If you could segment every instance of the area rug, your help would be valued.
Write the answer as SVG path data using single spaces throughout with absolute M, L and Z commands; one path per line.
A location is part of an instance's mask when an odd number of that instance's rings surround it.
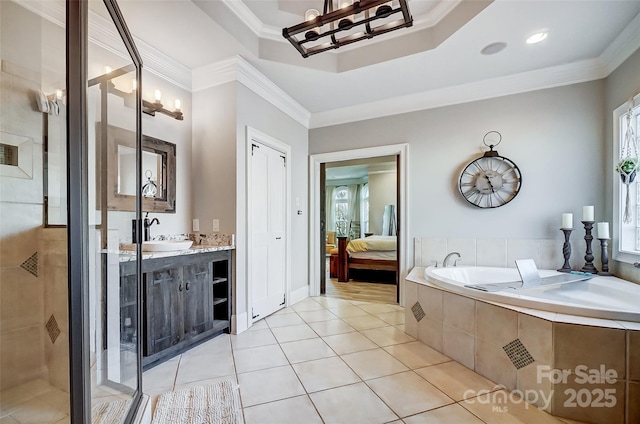
M 91 411 L 91 424 L 118 424 L 124 422 L 125 419 L 130 407 L 131 403 L 130 399 L 102 403 L 92 406 Z
M 225 379 L 211 385 L 193 387 L 177 391 L 169 392 L 160 395 L 154 412 L 152 424 L 180 423 L 185 424 L 243 424 L 243 420 L 239 395 L 238 386 L 233 380 Z

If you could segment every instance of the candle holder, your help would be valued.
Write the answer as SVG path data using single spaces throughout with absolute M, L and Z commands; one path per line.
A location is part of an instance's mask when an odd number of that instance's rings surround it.
M 560 230 L 564 233 L 565 240 L 563 245 L 563 249 L 564 263 L 562 267 L 556 271 L 563 272 L 571 272 L 572 270 L 569 264 L 569 260 L 571 255 L 571 246 L 569 241 L 571 233 L 573 230 L 572 228 L 570 229 L 561 228 Z
M 583 223 L 585 231 L 585 235 L 584 237 L 586 244 L 585 265 L 581 269 L 581 271 L 593 274 L 597 274 L 598 272 L 597 268 L 593 264 L 594 257 L 591 246 L 593 238 L 592 233 L 593 225 L 596 221 L 580 221 Z
M 607 251 L 608 243 L 608 238 L 597 238 L 600 242 L 601 249 L 601 253 L 602 271 L 598 273 L 601 276 L 612 276 L 613 274 L 609 272 L 608 259 L 608 249 Z

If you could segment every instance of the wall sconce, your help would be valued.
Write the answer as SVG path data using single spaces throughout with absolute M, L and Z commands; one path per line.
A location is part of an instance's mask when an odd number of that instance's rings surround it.
M 176 98 L 174 105 L 174 110 L 172 111 L 165 109 L 161 101 L 161 90 L 154 90 L 154 102 L 152 103 L 148 101 L 143 99 L 143 112 L 151 116 L 155 116 L 155 112 L 159 112 L 168 116 L 170 116 L 177 120 L 183 120 L 183 114 L 181 110 L 181 100 Z
M 113 71 L 108 65 L 104 67 L 105 74 L 90 80 L 88 85 L 92 86 L 99 83 L 104 84 L 108 87 L 108 92 L 122 98 L 127 106 L 135 107 L 135 92 L 138 88 L 137 79 L 131 79 L 131 91 L 128 92 L 118 89 L 112 81 L 112 80 L 133 70 L 128 66 Z M 151 116 L 155 116 L 156 112 L 161 113 L 181 121 L 183 120 L 183 114 L 181 108 L 181 99 L 176 99 L 174 104 L 175 106 L 173 111 L 164 108 L 161 99 L 162 95 L 160 90 L 154 90 L 154 102 L 152 102 L 142 99 L 142 112 Z

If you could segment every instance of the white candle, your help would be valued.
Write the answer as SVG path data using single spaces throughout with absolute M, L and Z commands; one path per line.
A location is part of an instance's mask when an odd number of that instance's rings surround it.
M 598 222 L 597 225 L 597 238 L 600 239 L 609 239 L 609 223 L 607 222 Z
M 571 213 L 563 213 L 562 216 L 562 224 L 561 228 L 564 229 L 572 229 L 573 227 L 573 214 Z
M 583 206 L 583 216 L 582 221 L 594 221 L 594 206 Z

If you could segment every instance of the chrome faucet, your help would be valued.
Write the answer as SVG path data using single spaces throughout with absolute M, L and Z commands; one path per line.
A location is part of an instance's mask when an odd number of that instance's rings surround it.
M 158 218 L 154 218 L 150 221 L 148 215 L 149 213 L 147 212 L 144 219 L 143 223 L 144 231 L 143 237 L 143 241 L 149 241 L 150 239 L 150 228 L 155 222 L 155 224 L 159 224 L 159 222 Z
M 461 255 L 457 252 L 452 252 L 448 254 L 447 254 L 444 259 L 442 265 L 444 268 L 448 267 L 448 263 L 452 256 L 457 255 L 457 257 L 458 258 L 454 259 L 454 266 L 458 265 L 457 264 L 457 259 L 458 261 L 461 257 Z

